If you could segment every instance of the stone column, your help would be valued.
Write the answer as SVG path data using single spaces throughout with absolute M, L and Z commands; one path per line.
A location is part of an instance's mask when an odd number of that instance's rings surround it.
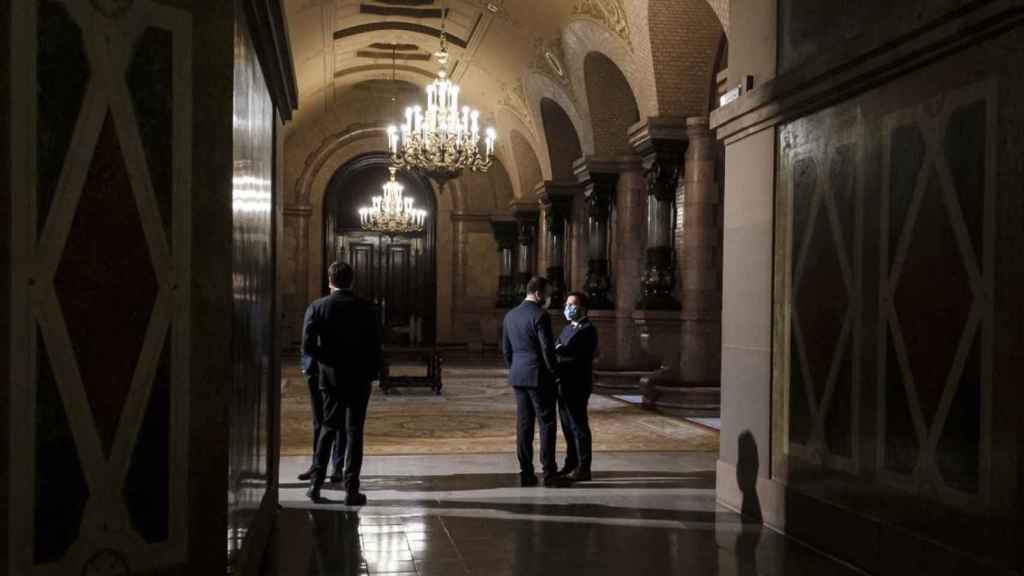
M 567 291 L 565 270 L 567 243 L 573 196 L 579 188 L 578 183 L 572 182 L 565 183 L 546 181 L 537 190 L 538 199 L 543 209 L 546 238 L 545 246 L 547 251 L 546 258 L 547 265 L 546 274 L 551 286 L 551 309 L 559 309 L 563 306 Z
M 587 157 L 575 163 L 577 178 L 583 185 L 588 204 L 590 257 L 586 289 L 591 298 L 591 319 L 598 331 L 600 342 L 599 370 L 608 372 L 603 378 L 631 378 L 635 387 L 639 373 L 651 367 L 651 359 L 643 353 L 637 331 L 631 316 L 640 293 L 640 281 L 642 270 L 642 252 L 645 240 L 644 215 L 646 201 L 641 160 L 634 155 L 607 159 Z
M 633 126 L 630 131 L 630 143 L 643 158 L 645 168 L 644 175 L 647 188 L 648 204 L 646 217 L 647 243 L 645 253 L 645 267 L 642 278 L 642 295 L 637 307 L 646 310 L 678 310 L 681 303 L 672 295 L 676 282 L 674 241 L 676 196 L 679 185 L 684 153 L 687 147 L 685 121 L 677 118 L 651 118 Z
M 715 181 L 715 157 L 714 142 L 705 116 L 687 119 L 688 148 L 686 154 L 681 216 L 676 251 L 682 270 L 681 292 L 683 329 L 681 378 L 685 384 L 718 388 L 721 378 L 721 290 L 720 273 L 721 267 L 720 192 L 719 183 Z
M 515 296 L 517 300 L 525 299 L 527 283 L 536 272 L 536 239 L 539 216 L 539 207 L 536 203 L 522 202 L 513 202 L 511 206 L 517 227 L 516 273 L 515 290 Z
M 515 251 L 517 243 L 517 225 L 516 221 L 494 220 L 491 224 L 498 247 L 499 270 L 498 289 L 496 297 L 496 308 L 509 308 L 514 306 L 516 301 L 516 294 L 514 273 L 515 269 Z
M 590 170 L 590 160 L 582 159 L 574 165 L 578 179 L 583 186 L 586 200 L 588 224 L 587 245 L 587 271 L 584 288 L 589 295 L 591 310 L 606 310 L 614 308 L 614 303 L 611 297 L 611 282 L 609 260 L 609 232 L 612 206 L 619 177 L 619 173 L 611 171 L 601 172 Z

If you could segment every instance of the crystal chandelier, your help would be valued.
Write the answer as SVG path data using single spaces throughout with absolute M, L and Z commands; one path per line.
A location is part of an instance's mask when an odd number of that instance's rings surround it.
M 405 110 L 405 123 L 400 127 L 392 125 L 387 130 L 392 165 L 402 169 L 414 169 L 440 180 L 455 178 L 466 168 L 476 172 L 486 172 L 492 164 L 496 138 L 495 130 L 489 127 L 484 131 L 482 144 L 479 122 L 479 112 L 466 106 L 459 107 L 460 87 L 449 80 L 447 41 L 442 17 L 442 28 L 440 40 L 440 51 L 436 54 L 440 67 L 437 77 L 426 89 L 427 103 L 425 110 L 418 105 Z
M 423 231 L 427 214 L 425 210 L 413 208 L 414 199 L 403 196 L 404 187 L 396 179 L 396 167 L 392 166 L 390 170 L 390 180 L 383 185 L 383 196 L 373 196 L 372 201 L 372 206 L 359 209 L 361 227 L 367 231 L 393 236 L 399 234 L 414 233 Z

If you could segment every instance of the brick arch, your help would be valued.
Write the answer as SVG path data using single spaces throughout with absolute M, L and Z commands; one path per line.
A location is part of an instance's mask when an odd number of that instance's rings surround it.
M 518 192 L 520 198 L 527 198 L 532 189 L 543 179 L 540 163 L 534 151 L 527 138 L 518 131 L 513 131 L 510 135 L 510 140 L 517 167 L 517 176 L 519 183 Z
M 563 108 L 556 102 L 548 98 L 543 98 L 540 103 L 542 123 L 551 167 L 551 179 L 556 180 L 570 180 L 574 179 L 572 164 L 583 155 L 579 137 L 571 120 Z
M 722 38 L 728 24 L 728 0 L 649 0 L 647 22 L 655 91 L 659 115 L 683 117 L 708 114 L 708 90 Z
M 570 87 L 562 86 L 547 76 L 534 72 L 528 74 L 524 83 L 529 104 L 531 117 L 541 132 L 543 123 L 540 104 L 543 99 L 547 98 L 557 103 L 568 116 L 580 140 L 581 147 L 585 155 L 593 152 L 593 144 L 590 124 L 586 120 L 585 109 L 580 102 L 580 96 Z M 546 140 L 542 135 L 538 135 L 537 148 L 541 163 L 544 178 L 548 179 L 552 178 L 552 174 Z
M 611 59 L 601 52 L 590 52 L 584 59 L 584 76 L 591 126 L 593 132 L 595 153 L 602 156 L 615 156 L 629 154 L 633 152 L 628 142 L 627 135 L 629 128 L 639 120 L 639 108 L 634 92 L 622 71 Z
M 641 117 L 656 116 L 658 112 L 655 88 L 649 53 L 646 28 L 641 27 L 633 36 L 631 45 L 599 23 L 585 19 L 573 19 L 562 29 L 563 49 L 573 88 L 582 115 L 587 116 L 589 105 L 587 94 L 584 66 L 587 55 L 597 51 L 610 59 L 621 72 L 635 97 Z M 593 153 L 584 137 L 584 153 Z M 636 18 L 631 14 L 631 29 Z

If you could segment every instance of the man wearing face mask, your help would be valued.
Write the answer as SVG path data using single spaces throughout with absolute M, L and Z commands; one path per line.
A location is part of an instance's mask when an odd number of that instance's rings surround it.
M 555 379 L 556 359 L 550 319 L 547 310 L 549 302 L 547 278 L 535 277 L 527 283 L 527 294 L 524 302 L 506 314 L 503 324 L 503 354 L 509 370 L 508 382 L 514 388 L 517 405 L 517 452 L 520 468 L 520 482 L 522 486 L 534 486 L 538 484 L 533 462 L 533 442 L 535 421 L 540 423 L 540 456 L 545 486 L 558 486 L 565 482 L 558 477 L 555 455 L 555 444 L 557 432 L 556 409 L 557 392 Z
M 559 380 L 558 413 L 567 446 L 565 466 L 558 474 L 571 481 L 589 481 L 591 477 L 592 443 L 587 407 L 592 390 L 592 362 L 597 352 L 598 338 L 596 329 L 587 317 L 588 307 L 588 296 L 579 292 L 571 292 L 567 298 L 563 314 L 568 322 L 556 342 Z

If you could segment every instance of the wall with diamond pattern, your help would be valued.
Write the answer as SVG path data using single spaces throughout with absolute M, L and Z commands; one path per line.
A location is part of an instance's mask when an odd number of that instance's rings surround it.
M 1013 303 L 1010 285 L 1020 281 L 1019 247 L 998 239 L 1018 235 L 1019 225 L 1003 211 L 1020 212 L 1019 186 L 1006 176 L 1019 173 L 1023 113 L 1012 97 L 1024 84 L 1012 63 L 1024 55 L 1024 32 L 1009 33 L 842 104 L 782 126 L 778 133 L 778 182 L 776 212 L 776 279 L 775 374 L 778 381 L 775 421 L 779 424 L 779 468 L 772 470 L 793 491 L 826 505 L 792 504 L 786 530 L 828 550 L 842 545 L 845 555 L 868 569 L 880 569 L 888 535 L 878 541 L 849 539 L 853 530 L 820 531 L 820 514 L 830 506 L 842 507 L 891 528 L 956 550 L 934 556 L 936 565 L 982 561 L 1006 568 L 1017 564 L 1013 512 L 1020 496 L 1016 465 L 1019 446 L 1006 441 L 1018 432 L 1013 406 L 1020 403 L 1020 378 L 1006 347 L 1018 341 L 1019 306 Z

